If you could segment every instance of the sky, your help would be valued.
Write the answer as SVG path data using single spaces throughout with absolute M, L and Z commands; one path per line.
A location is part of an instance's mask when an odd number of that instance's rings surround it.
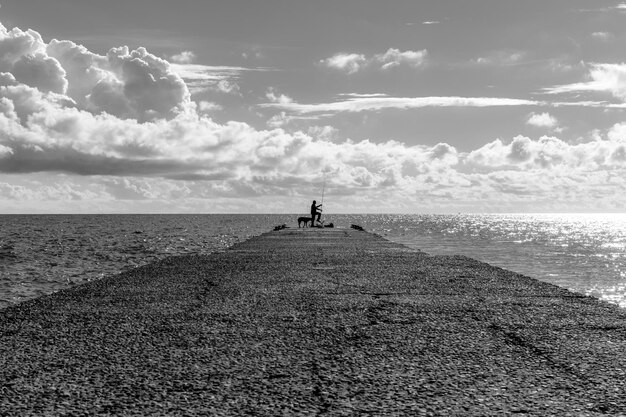
M 0 213 L 307 213 L 311 200 L 324 198 L 325 213 L 626 212 L 626 2 L 597 0 L 387 0 L 226 0 L 0 0 Z

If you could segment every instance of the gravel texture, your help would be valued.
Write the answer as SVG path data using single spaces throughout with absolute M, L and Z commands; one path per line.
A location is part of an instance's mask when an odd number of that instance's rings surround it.
M 350 229 L 287 229 L 269 232 L 212 255 L 175 257 L 21 304 L 0 311 L 0 415 L 364 415 L 626 415 L 626 312 L 612 305 L 462 256 L 431 256 L 388 241 L 371 233 Z

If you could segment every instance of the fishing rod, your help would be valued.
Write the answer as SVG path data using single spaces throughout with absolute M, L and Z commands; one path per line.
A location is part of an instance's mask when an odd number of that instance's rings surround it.
M 323 186 L 322 195 L 321 204 L 323 205 L 324 200 L 325 186 L 326 179 L 325 178 L 325 172 L 324 174 Z
M 324 171 L 323 178 L 324 178 L 323 182 L 323 186 L 321 202 L 321 206 L 323 207 L 324 200 L 325 188 L 326 179 L 325 177 L 325 173 Z M 322 211 L 323 213 L 323 208 Z M 321 216 L 320 217 L 321 219 Z

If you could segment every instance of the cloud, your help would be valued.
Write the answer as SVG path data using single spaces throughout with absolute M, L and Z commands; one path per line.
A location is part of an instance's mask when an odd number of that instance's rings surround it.
M 30 175 L 35 173 L 58 172 L 96 178 L 110 198 L 125 199 L 158 198 L 147 185 L 159 177 L 169 185 L 181 180 L 194 196 L 249 197 L 281 194 L 295 185 L 306 186 L 324 170 L 332 172 L 337 192 L 350 194 L 361 188 L 373 190 L 391 187 L 407 187 L 412 180 L 402 174 L 403 169 L 420 173 L 429 172 L 456 163 L 456 151 L 450 146 L 429 147 L 423 146 L 412 147 L 393 141 L 377 144 L 367 141 L 329 141 L 335 133 L 332 129 L 322 128 L 317 131 L 288 133 L 280 129 L 258 130 L 245 123 L 231 122 L 220 124 L 195 112 L 193 107 L 171 118 L 161 118 L 143 122 L 82 108 L 66 97 L 52 92 L 44 92 L 4 76 L 7 85 L 0 87 L 0 173 Z M 271 89 L 267 94 L 281 104 L 290 103 Z M 209 193 L 191 185 L 206 182 Z M 208 110 L 212 105 L 199 103 L 200 110 Z M 182 188 L 171 186 L 183 193 L 189 192 Z M 156 87 L 148 83 L 144 88 Z
M 302 104 L 294 102 L 282 103 L 263 103 L 260 107 L 274 108 L 299 114 L 325 113 L 332 114 L 347 112 L 376 111 L 386 109 L 406 109 L 430 107 L 487 107 L 510 106 L 532 106 L 544 104 L 537 101 L 519 99 L 482 97 L 392 97 L 381 95 L 363 95 L 353 94 L 341 96 L 349 99 L 330 103 Z
M 532 52 L 522 50 L 508 49 L 502 50 L 494 50 L 464 62 L 453 64 L 453 68 L 462 69 L 466 68 L 477 69 L 487 68 L 504 71 L 509 71 L 513 68 L 518 67 L 536 74 L 540 73 L 544 74 L 549 73 L 557 74 L 582 73 L 586 70 L 586 64 L 581 61 L 574 61 L 572 57 L 565 53 L 548 57 L 546 56 L 534 56 Z
M 526 57 L 526 53 L 522 51 L 495 51 L 483 57 L 476 58 L 470 62 L 474 65 L 485 66 L 509 66 L 518 65 L 522 64 L 525 57 Z
M 319 116 L 318 115 L 312 116 L 298 116 L 282 111 L 272 116 L 265 124 L 270 128 L 283 128 L 289 125 L 297 125 L 297 122 L 302 121 L 309 122 L 318 120 Z M 311 131 L 309 128 L 309 135 Z
M 339 53 L 319 62 L 329 68 L 338 70 L 346 72 L 348 74 L 353 74 L 357 72 L 365 65 L 367 65 L 368 60 L 366 59 L 365 55 L 361 54 L 351 53 Z
M 337 141 L 339 134 L 339 130 L 331 126 L 328 125 L 324 126 L 313 126 L 309 127 L 308 132 L 307 130 L 308 135 L 319 140 L 326 141 Z
M 380 70 L 388 70 L 403 65 L 413 68 L 417 68 L 426 64 L 428 53 L 426 49 L 418 51 L 400 51 L 399 49 L 389 48 L 386 52 L 367 57 L 363 54 L 351 53 L 339 53 L 329 58 L 321 60 L 320 64 L 329 68 L 345 72 L 347 74 L 353 74 L 368 67 Z
M 171 69 L 169 63 L 149 53 L 143 48 L 132 51 L 125 47 L 111 49 L 107 55 L 114 76 L 106 77 L 98 82 L 88 97 L 89 102 L 93 104 L 96 108 L 121 117 L 137 119 L 141 121 L 162 118 L 172 118 L 190 107 L 190 95 L 187 87 L 183 80 Z M 120 103 L 124 110 L 120 111 Z
M 397 49 L 390 48 L 383 54 L 376 55 L 374 58 L 377 62 L 381 64 L 381 69 L 386 70 L 402 65 L 406 65 L 415 68 L 422 66 L 425 62 L 428 54 L 427 50 L 415 51 L 401 51 Z
M 547 88 L 543 90 L 545 93 L 552 94 L 575 93 L 586 92 L 600 92 L 609 93 L 616 98 L 626 102 L 626 64 L 591 64 L 588 76 L 591 81 L 563 85 Z
M 194 52 L 190 51 L 182 51 L 181 53 L 173 55 L 170 60 L 177 64 L 190 64 L 194 62 L 196 58 L 196 56 Z
M 210 113 L 223 110 L 223 107 L 216 103 L 203 100 L 198 103 L 198 110 L 201 112 L 206 113 Z
M 544 61 L 544 68 L 549 71 L 553 73 L 569 73 L 574 71 L 579 72 L 584 72 L 586 65 L 583 61 L 573 62 L 565 56 L 561 57 L 548 59 Z
M 56 59 L 48 57 L 42 54 L 24 55 L 14 64 L 11 70 L 17 81 L 37 88 L 46 92 L 54 92 L 64 94 L 68 84 L 65 78 L 66 73 Z
M 258 50 L 253 50 L 249 52 L 244 52 L 240 55 L 245 59 L 260 59 L 264 58 L 264 56 L 262 52 Z
M 20 84 L 1 87 L 0 140 L 1 149 L 0 172 L 25 174 L 41 172 L 61 172 L 84 176 L 140 177 L 187 181 L 214 181 L 224 185 L 224 193 L 234 196 L 247 196 L 279 191 L 284 181 L 308 182 L 311 175 L 327 168 L 336 170 L 337 186 L 347 188 L 351 186 L 378 187 L 402 182 L 393 170 L 409 158 L 414 163 L 429 164 L 419 169 L 429 171 L 433 156 L 439 161 L 442 156 L 426 147 L 410 147 L 394 142 L 375 144 L 367 141 L 336 143 L 324 140 L 333 132 L 317 131 L 315 137 L 301 132 L 287 133 L 280 129 L 257 130 L 244 123 L 234 122 L 219 124 L 194 112 L 182 113 L 173 118 L 142 122 L 105 113 L 94 114 L 90 111 L 78 108 L 55 93 L 44 93 L 35 88 Z M 237 185 L 242 182 L 249 185 L 243 188 Z
M 218 66 L 213 66 L 197 64 L 171 64 L 171 69 L 184 79 L 191 81 L 212 81 L 217 82 L 217 81 L 230 79 L 238 77 L 241 72 L 247 69 L 240 67 Z
M 580 173 L 588 171 L 607 170 L 618 168 L 626 168 L 625 160 L 622 156 L 626 142 L 626 138 L 614 134 L 624 129 L 624 125 L 615 125 L 608 136 L 608 140 L 597 140 L 576 144 L 570 144 L 555 137 L 545 135 L 536 141 L 524 136 L 517 136 L 508 145 L 497 139 L 469 153 L 463 162 L 465 166 L 475 170 L 488 172 L 502 170 L 522 171 L 527 170 L 543 170 L 566 175 L 568 170 L 574 170 Z
M 287 114 L 287 113 L 283 111 L 271 117 L 266 123 L 269 128 L 280 128 L 286 125 L 291 122 L 294 118 L 288 115 Z
M 607 32 L 594 32 L 591 34 L 592 38 L 593 38 L 603 42 L 606 42 L 610 40 L 614 37 L 611 33 Z
M 214 86 L 209 88 L 209 90 L 217 91 L 226 94 L 240 94 L 240 88 L 237 83 L 230 80 L 220 80 Z
M 546 112 L 538 114 L 539 113 L 531 113 L 527 119 L 526 124 L 532 126 L 542 128 L 554 129 L 558 127 L 558 120 L 553 116 Z
M 177 63 L 171 65 L 171 69 L 184 80 L 192 94 L 195 94 L 207 91 L 214 91 L 229 94 L 238 94 L 240 89 L 238 83 L 242 73 L 250 71 L 271 71 L 271 69 L 265 68 L 249 68 L 229 66 L 213 66 L 197 64 L 183 64 Z
M 300 118 L 315 118 L 335 113 L 449 106 L 534 106 L 546 103 L 527 100 L 485 97 L 392 97 L 382 94 L 345 93 L 332 103 L 300 104 L 273 89 L 266 90 L 267 106 L 283 113 L 266 130 L 236 121 L 218 123 L 205 114 L 218 109 L 211 101 L 192 102 L 183 74 L 201 81 L 229 81 L 241 70 L 230 67 L 175 66 L 143 49 L 113 48 L 105 55 L 96 54 L 70 41 L 54 40 L 46 44 L 36 32 L 0 29 L 0 156 L 0 208 L 21 211 L 52 207 L 61 210 L 97 210 L 101 208 L 154 211 L 157 203 L 171 211 L 253 210 L 258 211 L 297 209 L 292 205 L 319 191 L 323 171 L 327 173 L 327 192 L 337 206 L 346 211 L 419 211 L 489 207 L 537 208 L 537 201 L 564 201 L 564 207 L 572 207 L 572 201 L 588 201 L 593 190 L 593 204 L 617 207 L 626 203 L 623 179 L 626 174 L 626 124 L 617 124 L 588 142 L 573 144 L 549 135 L 535 140 L 521 135 L 508 142 L 499 139 L 465 153 L 446 143 L 413 146 L 395 141 L 342 140 L 335 129 L 326 126 L 300 131 L 286 131 L 281 127 Z M 376 62 L 377 68 L 401 58 L 394 53 Z M 18 62 L 29 70 L 14 70 Z
M 192 192 L 189 186 L 183 182 L 179 181 L 163 181 L 147 178 L 135 178 L 131 177 L 119 178 L 114 178 L 108 177 L 102 179 L 103 188 L 105 192 L 109 194 L 111 198 L 125 200 L 165 200 L 180 199 L 188 197 Z
M 338 95 L 339 97 L 358 98 L 369 98 L 384 97 L 388 97 L 388 95 L 384 93 L 343 93 Z
M 64 202 L 73 201 L 91 201 L 107 197 L 102 188 L 98 186 L 83 187 L 70 181 L 58 182 L 54 182 L 46 185 L 38 183 L 25 185 L 16 185 L 0 181 L 0 198 L 8 200 L 13 200 L 19 203 L 45 201 L 60 201 Z
M 292 103 L 293 101 L 290 97 L 283 94 L 277 94 L 275 90 L 276 89 L 269 87 L 266 93 L 266 96 L 268 100 L 273 103 L 286 104 Z
M 626 3 L 623 3 L 623 2 L 613 6 L 599 8 L 585 9 L 579 9 L 576 11 L 585 13 L 588 12 L 614 12 L 612 11 L 626 12 Z
M 146 121 L 161 118 L 172 118 L 190 108 L 191 104 L 189 92 L 185 83 L 172 69 L 169 63 L 148 52 L 144 47 L 131 51 L 126 47 L 111 48 L 106 56 L 96 55 L 85 48 L 70 41 L 52 40 L 49 45 L 44 45 L 46 59 L 53 60 L 59 64 L 61 71 L 49 71 L 47 77 L 58 82 L 54 74 L 62 74 L 66 80 L 67 88 L 63 89 L 65 94 L 75 102 L 79 108 L 95 114 L 106 113 L 122 118 Z M 42 83 L 20 78 L 19 74 L 25 73 L 15 67 L 13 74 L 20 83 L 45 91 L 60 92 L 54 89 L 40 87 Z M 29 57 L 28 52 L 22 51 L 23 57 Z
M 54 58 L 46 55 L 46 45 L 39 33 L 32 30 L 24 31 L 17 28 L 8 31 L 4 26 L 0 25 L 0 72 L 11 73 L 17 81 L 38 88 L 43 91 L 64 94 L 67 88 L 66 74 L 60 63 Z
M 149 53 L 143 47 L 131 52 L 127 47 L 113 48 L 104 56 L 94 54 L 85 48 L 70 41 L 52 40 L 48 45 L 43 41 L 41 35 L 33 30 L 23 31 L 16 27 L 9 31 L 1 25 L 0 30 L 0 72 L 8 73 L 20 84 L 35 88 L 44 93 L 55 93 L 65 95 L 76 103 L 78 107 L 96 114 L 105 112 L 123 118 L 130 118 L 144 121 L 162 117 L 171 118 L 184 111 L 190 106 L 189 93 L 187 87 L 181 78 L 171 70 L 169 63 Z
M 10 148 L 6 146 L 2 145 L 0 145 L 0 158 L 5 157 L 7 157 L 13 154 L 13 150 Z

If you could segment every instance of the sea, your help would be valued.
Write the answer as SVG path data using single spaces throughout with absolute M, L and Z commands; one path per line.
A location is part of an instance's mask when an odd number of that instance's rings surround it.
M 270 230 L 275 226 L 285 224 L 289 227 L 297 228 L 297 215 L 277 214 L 120 215 L 0 215 L 0 308 L 124 271 L 171 256 L 187 254 L 209 254 Z M 421 214 L 412 215 L 374 214 L 369 215 L 325 214 L 326 223 L 332 222 L 336 227 L 350 227 L 353 223 L 388 239 L 433 255 L 461 254 L 618 305 L 626 309 L 626 214 L 469 214 L 447 215 Z

